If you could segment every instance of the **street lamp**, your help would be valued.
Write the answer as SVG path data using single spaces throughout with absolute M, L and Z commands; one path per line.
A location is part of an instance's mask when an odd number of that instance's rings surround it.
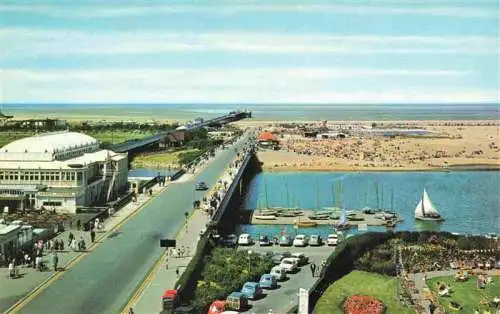
M 249 267 L 249 275 L 251 271 L 251 256 L 253 252 L 250 250 L 248 250 L 247 254 L 248 252 Z

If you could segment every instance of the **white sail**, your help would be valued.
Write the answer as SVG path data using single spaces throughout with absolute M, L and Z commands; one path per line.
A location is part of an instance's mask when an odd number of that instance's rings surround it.
M 439 214 L 437 210 L 432 203 L 425 189 L 424 188 L 423 199 L 423 205 L 425 214 Z
M 415 217 L 424 217 L 424 213 L 422 203 L 423 205 L 423 203 L 422 199 L 421 199 L 416 207 L 415 212 Z

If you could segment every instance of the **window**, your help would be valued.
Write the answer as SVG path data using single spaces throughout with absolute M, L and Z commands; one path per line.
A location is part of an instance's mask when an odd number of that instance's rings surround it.
M 58 201 L 44 201 L 43 204 L 45 206 L 61 206 L 62 204 L 62 202 Z

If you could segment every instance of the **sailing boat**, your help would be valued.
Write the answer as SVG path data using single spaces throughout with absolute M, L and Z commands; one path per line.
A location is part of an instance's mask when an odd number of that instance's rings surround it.
M 336 230 L 346 230 L 350 229 L 351 226 L 350 226 L 346 212 L 345 208 L 344 210 L 343 208 L 342 214 L 339 221 L 337 225 L 335 226 Z
M 424 189 L 422 199 L 421 199 L 416 207 L 415 212 L 415 217 L 417 220 L 434 221 L 443 221 L 444 219 L 438 212 L 437 210 L 432 203 L 427 193 L 425 187 Z

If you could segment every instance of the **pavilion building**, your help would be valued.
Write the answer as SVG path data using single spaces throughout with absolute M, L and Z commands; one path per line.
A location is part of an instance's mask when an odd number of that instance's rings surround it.
M 127 189 L 128 163 L 128 158 L 126 154 L 119 154 L 109 150 L 100 149 L 99 142 L 93 137 L 80 133 L 64 131 L 60 132 L 46 133 L 13 141 L 0 149 L 0 206 L 5 210 L 28 209 L 51 209 L 57 212 L 75 213 L 79 207 L 85 207 L 97 204 L 104 204 L 116 198 Z

